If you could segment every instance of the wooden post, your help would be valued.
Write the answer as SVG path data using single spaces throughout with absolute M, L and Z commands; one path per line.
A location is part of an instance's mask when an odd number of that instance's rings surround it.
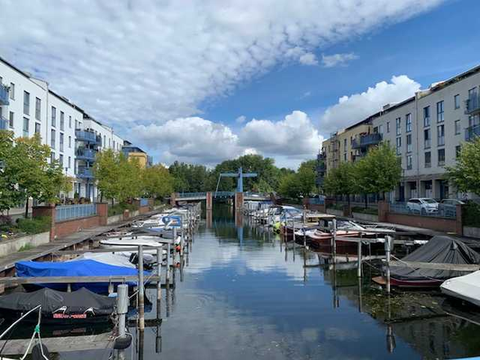
M 391 290 L 390 277 L 390 261 L 391 249 L 390 245 L 391 241 L 391 237 L 387 234 L 385 237 L 385 243 L 386 261 L 387 265 L 386 270 L 386 275 L 387 279 L 386 284 L 387 293 L 390 294 Z
M 142 333 L 143 331 L 145 326 L 144 317 L 144 285 L 143 280 L 144 282 L 143 275 L 144 277 L 143 268 L 143 246 L 139 245 L 138 261 L 139 273 L 138 278 L 139 276 L 139 293 L 138 297 L 139 299 L 138 303 L 139 311 L 139 329 Z
M 294 218 L 292 218 L 292 222 L 293 238 L 293 239 L 294 244 L 296 240 L 295 235 L 295 223 Z
M 332 227 L 333 225 L 332 234 L 332 248 L 334 256 L 334 262 L 336 262 L 336 243 L 337 225 L 337 221 L 335 217 L 332 221 Z

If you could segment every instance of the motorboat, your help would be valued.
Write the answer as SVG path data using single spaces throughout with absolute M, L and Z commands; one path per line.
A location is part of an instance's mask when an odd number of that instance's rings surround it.
M 477 306 L 480 306 L 480 271 L 475 271 L 475 272 L 462 276 L 449 279 L 443 282 L 440 286 L 441 291 L 446 295 L 459 299 L 466 301 Z

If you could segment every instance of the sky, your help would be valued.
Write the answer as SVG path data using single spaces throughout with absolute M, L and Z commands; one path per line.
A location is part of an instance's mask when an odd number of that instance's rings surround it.
M 143 148 L 154 156 L 154 161 L 169 164 L 175 160 L 212 166 L 221 161 L 247 154 L 259 154 L 274 158 L 278 166 L 296 168 L 300 162 L 316 157 L 323 140 L 332 132 L 361 120 L 381 109 L 382 105 L 401 101 L 433 83 L 449 78 L 480 63 L 480 40 L 478 36 L 478 17 L 480 2 L 476 0 L 165 0 L 75 0 L 0 0 L 0 56 L 33 75 L 48 81 L 52 89 L 68 98 L 101 122 L 111 126 L 124 138 Z

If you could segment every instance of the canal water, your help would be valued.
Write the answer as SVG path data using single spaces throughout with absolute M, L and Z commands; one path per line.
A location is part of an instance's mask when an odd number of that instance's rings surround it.
M 370 277 L 376 272 L 372 266 L 364 265 L 364 280 L 358 281 L 355 268 L 347 265 L 333 267 L 332 265 L 312 266 L 325 260 L 314 253 L 292 248 L 286 249 L 279 236 L 251 224 L 247 218 L 235 220 L 231 207 L 216 207 L 212 217 L 200 225 L 182 274 L 178 268 L 176 274 L 176 288 L 162 292 L 161 311 L 162 325 L 145 329 L 143 346 L 135 328 L 129 328 L 136 340 L 126 352 L 125 359 L 213 360 L 278 359 L 383 359 L 457 358 L 480 355 L 480 326 L 480 317 L 450 303 L 439 293 L 397 293 L 388 298 L 385 294 L 371 286 Z M 93 351 L 75 354 L 69 353 L 59 354 L 59 359 L 108 359 L 108 352 Z M 155 303 L 156 295 L 155 290 L 147 290 L 147 297 Z M 154 304 L 146 318 L 154 318 L 156 313 Z

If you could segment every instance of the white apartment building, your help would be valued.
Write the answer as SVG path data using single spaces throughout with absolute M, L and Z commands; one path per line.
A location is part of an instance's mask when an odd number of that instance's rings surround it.
M 479 99 L 480 73 L 480 65 L 453 78 L 433 85 L 427 90 L 417 92 L 413 97 L 393 106 L 387 106 L 372 119 L 373 131 L 382 134 L 382 138 L 396 148 L 397 154 L 401 160 L 403 172 L 403 180 L 389 200 L 405 201 L 412 197 L 432 197 L 438 199 L 471 197 L 467 194 L 458 194 L 451 184 L 444 178 L 445 166 L 454 166 L 462 142 L 471 140 L 475 136 L 480 135 L 480 103 Z
M 97 151 L 110 148 L 121 152 L 124 140 L 114 133 L 113 129 L 102 124 L 88 115 L 80 108 L 64 97 L 52 91 L 47 82 L 35 78 L 4 60 L 0 57 L 0 129 L 13 131 L 15 137 L 30 137 L 39 132 L 43 143 L 49 145 L 52 150 L 52 159 L 58 160 L 62 164 L 65 174 L 74 179 L 74 190 L 69 194 L 63 194 L 68 197 L 79 196 L 96 200 L 98 194 L 93 178 L 92 168 Z

